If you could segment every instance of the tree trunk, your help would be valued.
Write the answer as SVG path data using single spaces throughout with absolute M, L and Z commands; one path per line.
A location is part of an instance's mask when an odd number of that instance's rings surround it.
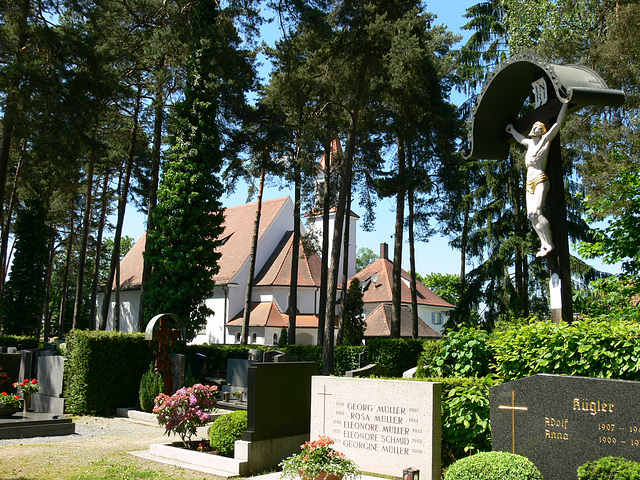
M 290 346 L 296 344 L 296 327 L 297 303 L 298 277 L 300 249 L 301 207 L 301 184 L 299 158 L 299 147 L 298 147 L 293 167 L 294 171 L 294 214 L 293 237 L 292 255 L 291 276 L 291 281 L 289 293 L 288 337 L 287 342 Z
M 27 144 L 26 139 L 23 144 L 17 166 L 8 207 L 6 213 L 6 222 L 3 226 L 1 239 L 0 254 L 0 301 L 1 301 L 4 289 L 4 285 L 6 280 L 6 276 L 8 269 L 8 262 L 7 253 L 13 213 L 17 192 L 18 183 L 21 175 L 24 155 L 26 151 Z
M 97 321 L 96 315 L 100 270 L 100 262 L 102 247 L 102 241 L 104 229 L 106 221 L 106 215 L 108 207 L 108 188 L 110 175 L 109 172 L 105 172 L 103 181 L 100 219 L 97 233 L 96 246 L 94 261 L 94 269 L 92 279 L 92 285 L 89 320 L 91 330 L 95 330 Z
M 241 336 L 241 345 L 248 345 L 248 340 L 250 321 L 253 280 L 255 272 L 255 268 L 259 231 L 259 227 L 261 214 L 263 193 L 266 173 L 265 168 L 261 168 L 260 179 L 256 213 L 252 238 L 252 243 L 249 262 L 249 273 L 247 283 L 245 299 L 245 303 Z M 269 155 L 267 151 L 264 155 Z
M 321 257 L 321 283 L 319 303 L 319 317 L 318 326 L 317 345 L 324 345 L 324 334 L 326 319 L 327 289 L 328 285 L 328 278 L 329 250 L 330 246 L 329 241 L 329 223 L 331 203 L 331 188 L 330 184 L 331 166 L 331 144 L 325 147 L 324 184 L 323 207 L 322 213 L 323 219 Z
M 115 273 L 118 264 L 120 260 L 120 244 L 128 194 L 129 184 L 133 164 L 139 121 L 139 115 L 141 100 L 141 87 L 139 87 L 136 97 L 128 156 L 126 164 L 122 188 L 118 204 L 118 217 L 116 227 L 114 234 L 114 242 L 108 278 L 105 287 L 104 301 L 102 306 L 99 326 L 100 330 L 105 330 L 106 328 Z
M 154 112 L 154 132 L 152 152 L 151 158 L 152 162 L 151 175 L 148 200 L 147 225 L 146 231 L 148 232 L 154 229 L 153 212 L 157 204 L 157 194 L 159 183 L 159 177 L 161 158 L 162 135 L 164 119 L 163 87 L 159 79 L 156 88 L 156 92 Z M 143 266 L 140 293 L 140 303 L 138 313 L 138 327 L 140 331 L 144 331 L 146 324 L 145 302 L 146 282 L 150 275 L 152 266 L 143 255 Z M 158 69 L 159 73 L 165 69 L 165 56 L 163 55 L 159 62 Z
M 44 343 L 49 342 L 50 332 L 50 322 L 51 318 L 50 311 L 50 302 L 51 292 L 52 276 L 55 254 L 55 232 L 53 228 L 51 228 L 49 242 L 49 257 L 46 274 L 45 283 L 46 292 L 44 297 L 43 312 L 43 324 L 44 322 L 43 335 Z
M 410 282 L 411 294 L 412 316 L 412 337 L 417 340 L 419 335 L 418 328 L 419 318 L 418 314 L 417 291 L 417 282 L 415 256 L 414 222 L 414 190 L 410 188 L 407 193 L 409 210 L 408 227 L 410 264 L 411 276 Z
M 60 339 L 64 338 L 64 321 L 66 309 L 66 303 L 71 261 L 72 254 L 73 250 L 74 234 L 75 208 L 75 198 L 72 198 L 70 213 L 69 232 L 67 253 L 63 278 L 63 283 L 61 291 L 58 330 L 58 338 Z
M 392 275 L 392 315 L 390 332 L 391 338 L 400 338 L 401 332 L 401 288 L 402 286 L 401 273 L 404 221 L 405 188 L 404 184 L 405 166 L 405 160 L 404 141 L 399 136 L 398 141 L 398 176 L 399 182 L 398 186 L 396 215 L 394 245 L 394 255 Z
M 346 311 L 345 307 L 348 289 L 348 274 L 349 258 L 350 230 L 351 196 L 351 183 L 352 179 L 350 177 L 349 182 L 349 189 L 347 193 L 347 197 L 344 220 L 344 239 L 343 243 L 344 247 L 343 256 L 343 271 L 342 280 L 341 303 L 342 307 L 336 338 L 336 344 L 342 344 L 344 336 L 344 332 Z
M 80 328 L 80 319 L 82 307 L 82 303 L 84 280 L 84 274 L 90 230 L 93 196 L 93 176 L 96 152 L 94 146 L 91 153 L 87 176 L 87 189 L 83 219 L 83 229 L 78 261 L 78 269 L 76 285 L 76 293 L 73 312 L 72 329 Z

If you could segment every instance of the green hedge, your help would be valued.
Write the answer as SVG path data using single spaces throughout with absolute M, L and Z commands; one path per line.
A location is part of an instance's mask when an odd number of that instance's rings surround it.
M 545 373 L 631 380 L 640 380 L 640 324 L 628 322 L 614 323 L 584 320 L 569 325 L 565 323 L 556 324 L 537 321 L 523 325 L 513 326 L 495 333 L 490 341 L 495 360 L 495 374 L 506 382 L 538 373 Z
M 21 346 L 26 349 L 35 349 L 43 347 L 43 342 L 38 339 L 31 337 L 8 335 L 0 335 L 0 346 L 9 347 L 13 347 L 17 348 Z
M 369 363 L 376 363 L 386 367 L 390 377 L 401 377 L 404 371 L 408 370 L 416 366 L 423 349 L 423 341 L 410 339 L 374 339 L 367 344 L 367 349 L 369 353 Z
M 463 457 L 482 451 L 491 450 L 490 425 L 489 388 L 494 385 L 491 378 L 426 378 L 422 381 L 442 382 L 442 466 L 444 467 Z
M 578 476 L 578 480 L 640 480 L 640 464 L 634 461 L 619 457 L 610 456 L 601 458 L 596 461 L 586 463 L 577 469 Z
M 141 377 L 148 368 L 153 359 L 150 349 L 142 333 L 128 334 L 112 332 L 73 330 L 66 336 L 67 361 L 65 365 L 65 394 L 67 412 L 78 414 L 113 415 L 118 407 L 137 407 L 139 402 L 138 395 Z

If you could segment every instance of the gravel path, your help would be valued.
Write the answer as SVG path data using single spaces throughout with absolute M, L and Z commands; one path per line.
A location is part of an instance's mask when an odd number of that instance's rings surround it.
M 0 446 L 9 445 L 37 444 L 67 442 L 74 442 L 110 436 L 116 436 L 126 442 L 126 439 L 133 437 L 154 439 L 158 441 L 167 441 L 169 437 L 163 436 L 165 429 L 161 426 L 121 417 L 79 417 L 74 419 L 76 433 L 71 435 L 26 438 L 20 439 L 0 439 Z M 202 432 L 198 431 L 199 435 L 206 434 L 206 429 Z

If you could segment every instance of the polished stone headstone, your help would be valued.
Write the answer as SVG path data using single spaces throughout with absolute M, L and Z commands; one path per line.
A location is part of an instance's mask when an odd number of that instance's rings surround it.
M 22 358 L 21 354 L 17 353 L 0 353 L 0 392 L 15 393 L 16 389 L 13 387 L 13 383 L 21 381 L 19 378 Z
M 58 355 L 52 356 L 40 356 L 38 359 L 38 382 L 40 389 L 37 394 L 33 394 L 31 398 L 31 409 L 36 412 L 44 412 L 58 415 L 62 415 L 64 411 L 63 385 L 64 379 L 64 365 L 66 357 Z
M 492 443 L 493 450 L 507 451 L 527 457 L 537 466 L 546 480 L 575 480 L 577 468 L 585 462 L 608 456 L 619 456 L 640 462 L 640 382 L 541 374 L 495 386 L 490 389 Z
M 413 382 L 398 380 L 316 376 L 312 381 L 311 428 L 311 438 L 316 439 L 320 435 L 327 435 L 335 441 L 335 448 L 356 462 L 362 471 L 402 478 L 404 469 L 411 467 L 420 470 L 420 478 L 427 480 L 441 480 L 441 384 L 433 382 Z

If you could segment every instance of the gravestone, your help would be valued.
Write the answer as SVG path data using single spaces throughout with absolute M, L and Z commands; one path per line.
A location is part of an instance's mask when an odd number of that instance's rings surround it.
M 171 368 L 172 388 L 172 393 L 175 393 L 176 391 L 184 386 L 185 372 L 185 355 L 175 353 L 170 355 Z
M 296 362 L 299 360 L 297 356 L 284 353 L 283 354 L 277 355 L 274 357 L 273 361 L 277 363 L 292 362 Z
M 539 468 L 545 480 L 575 480 L 578 467 L 586 462 L 609 456 L 619 456 L 640 462 L 640 409 L 637 404 L 640 397 L 640 382 L 543 374 L 539 374 L 490 388 L 492 449 L 515 453 L 527 457 Z
M 441 384 L 432 382 L 412 382 L 397 380 L 384 380 L 363 378 L 323 377 L 313 377 L 311 408 L 311 438 L 315 439 L 320 435 L 327 435 L 335 441 L 335 448 L 356 462 L 360 469 L 367 472 L 400 477 L 406 468 L 417 468 L 424 479 L 437 480 L 441 478 L 440 458 L 441 454 Z
M 199 353 L 191 353 L 186 355 L 186 360 L 187 364 L 191 370 L 192 375 L 196 380 L 199 383 L 203 382 L 206 374 L 207 366 L 207 356 Z
M 16 393 L 16 389 L 13 385 L 13 383 L 21 381 L 19 379 L 22 355 L 15 353 L 0 353 L 0 392 L 6 392 L 10 394 Z
M 228 359 L 227 364 L 227 380 L 228 384 L 223 386 L 223 393 L 227 392 L 231 394 L 236 391 L 246 392 L 249 385 L 249 367 L 255 363 L 254 361 L 242 359 Z
M 38 359 L 38 383 L 40 386 L 38 393 L 32 395 L 31 400 L 31 409 L 36 412 L 49 413 L 56 415 L 62 415 L 64 411 L 63 384 L 64 377 L 63 373 L 66 357 L 58 355 L 52 356 L 40 356 Z
M 358 369 L 352 370 L 345 372 L 345 377 L 358 377 L 363 378 L 375 376 L 387 376 L 388 372 L 385 366 L 373 363 Z
M 277 350 L 270 350 L 265 352 L 263 357 L 263 361 L 269 363 L 269 362 L 273 362 L 276 356 L 284 354 L 284 352 Z

